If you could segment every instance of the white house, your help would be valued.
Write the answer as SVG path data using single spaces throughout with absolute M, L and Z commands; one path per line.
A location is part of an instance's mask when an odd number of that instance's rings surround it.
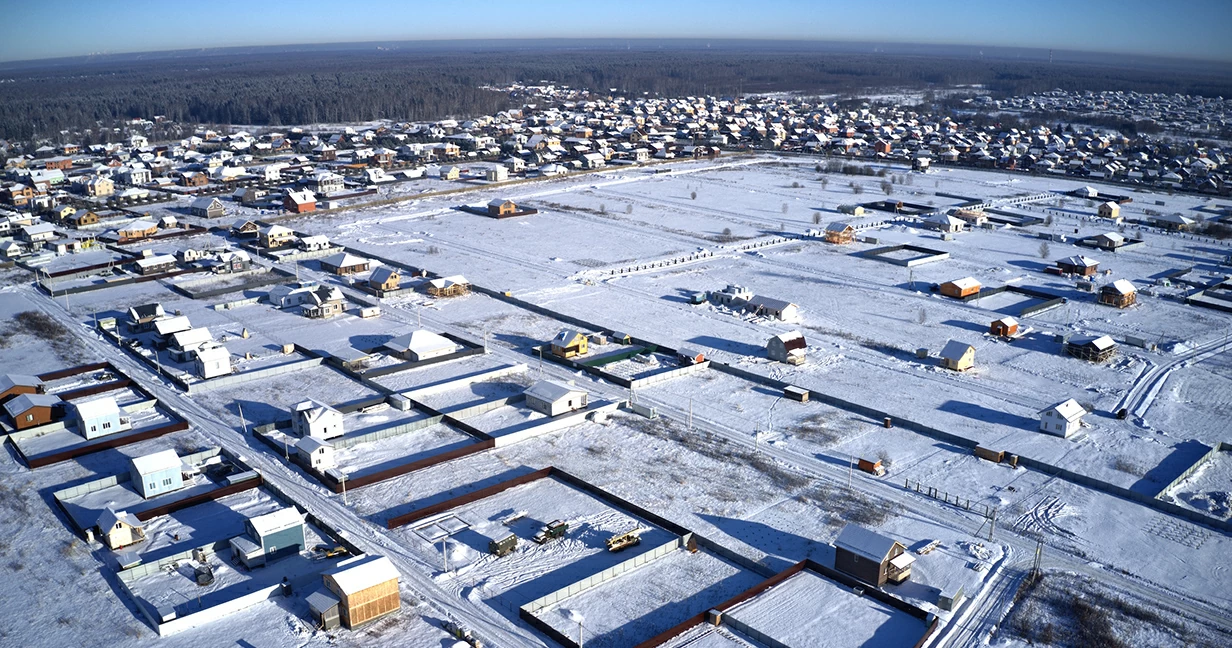
M 297 456 L 310 468 L 322 473 L 337 466 L 334 454 L 335 449 L 333 445 L 324 439 L 310 436 L 305 436 L 296 443 Z
M 342 413 L 330 406 L 315 400 L 309 399 L 296 405 L 292 412 L 292 429 L 302 437 L 315 437 L 323 440 L 337 437 L 344 434 L 343 417 Z
M 1067 438 L 1080 429 L 1082 424 L 1082 418 L 1087 412 L 1084 407 L 1072 398 L 1040 411 L 1040 431 L 1053 435 Z
M 121 416 L 121 412 L 118 405 L 113 397 L 106 397 L 86 402 L 73 402 L 71 406 L 77 429 L 86 439 L 92 439 L 119 432 L 128 428 L 128 419 Z
M 154 453 L 132 458 L 130 470 L 133 485 L 143 498 L 147 499 L 182 488 L 183 484 L 182 473 L 182 461 L 173 449 L 166 449 Z
M 197 350 L 194 360 L 194 368 L 197 375 L 204 379 L 230 374 L 232 370 L 230 355 L 229 351 L 222 344 L 211 343 Z
M 525 391 L 526 405 L 531 409 L 549 416 L 556 416 L 560 414 L 586 408 L 588 403 L 588 394 L 583 390 L 573 385 L 551 380 L 540 380 Z
M 384 348 L 393 354 L 405 359 L 416 362 L 447 355 L 457 350 L 457 344 L 445 337 L 427 330 L 418 330 L 411 333 L 396 337 L 385 344 Z

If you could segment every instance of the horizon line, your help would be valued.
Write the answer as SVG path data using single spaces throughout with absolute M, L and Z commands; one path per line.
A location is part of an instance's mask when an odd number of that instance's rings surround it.
M 445 43 L 502 44 L 564 42 L 583 43 L 653 42 L 706 43 L 708 48 L 710 43 L 794 43 L 884 46 L 899 48 L 913 47 L 987 49 L 999 51 L 1014 51 L 1047 52 L 1104 56 L 1131 56 L 1143 59 L 1173 62 L 1195 62 L 1213 64 L 1224 64 L 1232 62 L 1232 58 L 1197 58 L 1179 55 L 1094 49 L 1090 50 L 1036 46 L 924 41 L 896 42 L 865 40 L 782 38 L 754 38 L 726 36 L 712 38 L 700 37 L 659 37 L 647 36 L 631 37 L 617 36 L 574 38 L 553 36 L 540 38 L 426 38 L 398 40 L 295 42 L 194 47 L 182 49 L 111 51 L 30 59 L 0 59 L 0 66 L 47 63 L 88 62 L 92 59 L 111 57 L 200 53 L 220 54 L 247 49 L 304 48 L 379 46 L 384 44 Z M 890 52 L 865 52 L 869 54 L 896 55 Z

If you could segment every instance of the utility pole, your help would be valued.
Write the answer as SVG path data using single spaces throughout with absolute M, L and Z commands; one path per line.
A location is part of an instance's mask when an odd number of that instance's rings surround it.
M 991 516 L 989 520 L 990 522 L 989 526 L 988 539 L 990 543 L 993 539 L 993 534 L 995 526 L 997 510 L 993 508 Z
M 449 571 L 448 564 L 448 560 L 447 547 L 448 535 L 442 541 L 442 553 L 444 564 L 444 571 L 447 575 Z
M 539 356 L 538 373 L 539 378 L 542 378 L 543 372 L 543 351 L 542 346 L 538 346 L 537 351 Z
M 854 469 L 854 455 L 849 455 L 850 458 L 849 463 L 849 471 L 847 487 L 849 491 L 851 488 Z
M 344 505 L 350 505 L 347 498 L 346 487 L 345 485 L 347 480 L 344 473 L 340 481 L 342 488 L 342 494 L 344 501 Z
M 688 419 L 688 431 L 692 433 L 693 426 L 692 397 L 689 398 Z
M 242 426 L 241 430 L 246 436 L 247 432 L 247 426 L 245 418 L 242 409 L 242 403 L 237 402 L 237 406 L 238 408 Z

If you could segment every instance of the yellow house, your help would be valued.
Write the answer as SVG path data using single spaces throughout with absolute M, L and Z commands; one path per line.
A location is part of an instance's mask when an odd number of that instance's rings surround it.
M 1099 217 L 1119 221 L 1120 217 L 1120 205 L 1117 203 L 1112 201 L 1108 201 L 1098 205 L 1098 213 Z
M 964 371 L 974 366 L 974 361 L 975 349 L 971 345 L 954 340 L 950 340 L 942 350 L 940 354 L 941 365 L 946 368 L 956 371 Z
M 457 180 L 460 176 L 460 170 L 458 167 L 451 165 L 440 167 L 440 179 L 445 180 Z
M 124 511 L 117 512 L 109 508 L 104 510 L 97 522 L 100 535 L 100 541 L 113 550 L 140 542 L 145 538 L 143 529 L 139 520 L 132 515 Z
M 551 353 L 559 357 L 565 358 L 569 358 L 580 355 L 585 355 L 588 351 L 588 340 L 587 336 L 577 331 L 570 329 L 564 329 L 551 341 Z

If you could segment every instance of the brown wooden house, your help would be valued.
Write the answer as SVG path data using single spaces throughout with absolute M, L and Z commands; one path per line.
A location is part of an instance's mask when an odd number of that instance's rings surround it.
M 377 291 L 386 292 L 398 290 L 400 286 L 400 273 L 395 269 L 389 266 L 381 266 L 374 270 L 367 281 L 369 287 Z
M 835 568 L 860 580 L 880 588 L 887 582 L 898 584 L 909 579 L 914 556 L 906 552 L 906 547 L 893 539 L 856 525 L 848 523 L 843 529 L 834 543 L 835 551 Z
M 835 222 L 828 224 L 824 232 L 824 237 L 827 242 L 838 244 L 846 244 L 850 243 L 854 240 L 855 232 L 854 228 L 850 224 L 843 222 Z
M 4 407 L 15 428 L 21 430 L 50 423 L 62 414 L 63 403 L 58 396 L 38 393 L 23 393 L 4 403 Z
M 488 203 L 487 207 L 489 215 L 499 218 L 514 215 L 518 210 L 517 204 L 510 200 L 505 200 L 495 199 Z
M 1014 317 L 1007 316 L 992 322 L 989 329 L 991 335 L 1003 337 L 1010 337 L 1016 334 L 1019 329 L 1019 323 Z
M 341 276 L 349 275 L 368 271 L 370 267 L 370 263 L 367 259 L 350 254 L 351 253 L 342 252 L 325 258 L 320 261 L 322 270 Z
M 43 392 L 43 383 L 37 377 L 19 374 L 0 375 L 0 405 L 22 394 L 38 394 Z
M 945 296 L 959 299 L 978 294 L 981 289 L 981 285 L 978 281 L 971 277 L 968 277 L 960 279 L 946 282 L 941 284 L 939 288 L 941 294 Z
M 1077 255 L 1058 260 L 1056 264 L 1059 270 L 1065 274 L 1072 274 L 1082 276 L 1094 276 L 1098 271 L 1099 262 L 1084 256 Z
M 399 573 L 388 558 L 381 556 L 365 555 L 342 562 L 339 567 L 323 574 L 324 588 L 308 597 L 312 614 L 323 627 L 330 627 L 331 619 L 335 625 L 339 620 L 347 628 L 356 629 L 400 610 Z
M 1112 306 L 1119 308 L 1126 308 L 1136 303 L 1136 287 L 1130 282 L 1124 279 L 1120 279 L 1102 287 L 1099 298 L 1099 303 Z

